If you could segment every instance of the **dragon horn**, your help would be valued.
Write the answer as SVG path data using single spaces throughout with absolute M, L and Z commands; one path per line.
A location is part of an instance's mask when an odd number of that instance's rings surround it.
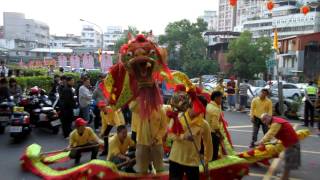
M 129 31 L 128 33 L 128 42 L 135 40 L 134 39 L 131 33 Z

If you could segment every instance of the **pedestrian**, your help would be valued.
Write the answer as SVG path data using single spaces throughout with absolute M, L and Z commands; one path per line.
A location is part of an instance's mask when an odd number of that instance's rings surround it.
M 247 107 L 248 93 L 248 89 L 252 95 L 253 97 L 253 93 L 251 89 L 247 79 L 246 78 L 242 84 L 240 84 L 239 88 L 240 102 L 239 111 L 241 112 L 245 111 L 243 110 Z
M 90 127 L 86 127 L 87 123 L 84 119 L 80 118 L 78 118 L 75 122 L 75 127 L 77 128 L 70 133 L 70 137 L 68 149 L 72 150 L 71 151 L 69 155 L 69 157 L 75 159 L 75 165 L 77 165 L 80 163 L 81 153 L 84 152 L 91 152 L 91 159 L 97 159 L 97 155 L 99 150 L 99 145 L 101 141 L 93 131 Z
M 289 178 L 290 170 L 294 170 L 298 169 L 301 164 L 301 154 L 299 140 L 297 135 L 295 131 L 291 125 L 288 121 L 284 119 L 279 117 L 271 116 L 267 113 L 263 113 L 260 118 L 263 123 L 268 126 L 270 126 L 270 128 L 263 138 L 260 140 L 259 144 L 262 145 L 269 142 L 274 138 L 279 139 L 285 148 L 286 148 L 284 158 L 284 171 L 281 178 L 283 180 L 288 180 Z
M 169 136 L 173 141 L 173 142 L 169 158 L 169 179 L 176 180 L 183 179 L 185 173 L 188 180 L 196 180 L 200 179 L 199 166 L 202 162 L 205 167 L 207 167 L 207 163 L 212 160 L 212 141 L 210 131 L 210 127 L 208 123 L 203 119 L 203 113 L 196 113 L 193 109 L 187 94 L 182 92 L 179 92 L 174 94 L 171 100 L 172 104 L 178 105 L 179 107 L 174 107 L 173 109 L 177 108 L 180 112 L 180 116 L 172 117 L 169 128 Z M 203 159 L 199 151 L 201 147 L 201 141 L 203 141 L 204 153 Z M 180 125 L 180 131 L 176 131 L 173 129 L 178 129 Z M 178 104 L 182 105 L 181 107 Z
M 67 78 L 66 76 L 66 84 L 63 88 L 60 95 L 61 113 L 61 119 L 63 134 L 63 135 L 66 139 L 69 135 L 71 131 L 71 128 L 72 122 L 74 119 L 73 110 L 76 106 L 76 103 L 74 99 L 74 92 L 72 88 L 73 88 L 74 84 L 74 80 L 72 77 L 68 76 Z
M 99 101 L 97 105 L 100 110 L 101 122 L 102 125 L 99 136 L 103 138 L 104 142 L 104 149 L 100 156 L 106 156 L 108 153 L 109 139 L 109 135 L 113 127 L 116 126 L 123 125 L 124 123 L 124 119 L 122 115 L 121 110 L 112 110 L 111 107 L 108 107 L 105 101 Z
M 17 103 L 19 99 L 22 95 L 22 90 L 20 86 L 19 84 L 18 86 L 16 79 L 14 78 L 10 78 L 9 83 L 9 90 L 10 96 L 13 96 L 16 101 L 17 99 Z
M 2 78 L 1 80 L 0 78 L 0 102 L 8 101 L 10 97 L 10 91 L 9 93 L 8 83 L 6 78 Z
M 99 109 L 97 104 L 99 103 L 97 102 L 103 101 L 107 102 L 107 101 L 104 95 L 103 94 L 103 93 L 99 87 L 98 85 L 94 90 L 93 93 L 92 98 L 94 101 L 95 106 L 94 107 L 93 111 L 94 115 L 94 127 L 97 133 L 97 131 L 98 131 L 101 124 L 101 120 L 100 109 Z
M 219 147 L 220 142 L 222 139 L 220 138 L 223 138 L 222 134 L 220 131 L 221 127 L 220 120 L 222 111 L 221 109 L 221 105 L 223 96 L 221 92 L 219 91 L 214 91 L 211 95 L 211 100 L 209 104 L 207 105 L 206 110 L 206 114 L 205 118 L 210 126 L 211 130 L 212 143 L 213 147 L 213 152 L 212 161 L 216 160 L 218 159 Z
M 88 75 L 88 73 L 86 69 L 85 68 L 81 70 L 83 71 L 80 73 L 80 77 L 83 77 Z
M 47 75 L 50 77 L 54 77 L 55 73 L 54 72 L 54 65 L 50 65 L 48 71 Z
M 50 100 L 54 102 L 56 99 L 56 93 L 60 92 L 59 91 L 60 81 L 60 76 L 58 75 L 54 75 L 53 82 L 51 86 L 51 91 L 50 89 L 49 96 Z
M 0 77 L 8 77 L 9 70 L 5 65 L 5 61 L 1 60 L 0 63 Z
M 60 66 L 59 71 L 60 76 L 64 75 L 64 69 L 65 68 L 61 67 Z
M 79 89 L 79 100 L 80 112 L 80 116 L 89 122 L 90 120 L 90 108 L 92 97 L 92 93 L 90 89 L 91 89 L 90 78 L 88 77 L 84 77 L 83 80 L 83 84 Z
M 255 97 L 252 101 L 251 104 L 251 108 L 250 112 L 251 122 L 253 123 L 253 127 L 252 140 L 250 144 L 250 148 L 252 148 L 254 147 L 258 137 L 258 133 L 261 125 L 264 134 L 266 134 L 268 130 L 268 127 L 263 123 L 262 122 L 260 118 L 262 114 L 266 113 L 270 116 L 272 116 L 272 103 L 270 99 L 268 97 L 269 93 L 268 89 L 262 89 L 260 94 L 259 97 Z
M 104 73 L 100 73 L 98 77 L 98 79 L 95 85 L 95 88 L 99 88 L 98 87 L 101 82 L 103 82 L 104 78 L 105 80 L 106 74 Z
M 116 164 L 120 164 L 125 162 L 129 163 L 120 169 L 127 172 L 134 172 L 133 168 L 135 155 L 133 151 L 129 152 L 129 148 L 133 148 L 135 147 L 135 143 L 131 138 L 127 136 L 127 129 L 125 125 L 121 125 L 117 127 L 117 134 L 110 138 L 110 144 L 109 146 L 107 160 L 112 162 Z
M 228 107 L 229 105 L 228 110 L 231 111 L 235 110 L 236 98 L 235 94 L 236 92 L 236 82 L 234 81 L 235 79 L 233 75 L 231 78 L 230 76 L 230 80 L 231 81 L 227 82 L 227 95 Z
M 218 91 L 222 93 L 223 97 L 221 105 L 222 110 L 224 110 L 224 106 L 225 98 L 224 93 L 225 95 L 225 87 L 223 83 L 224 82 L 223 78 L 220 78 L 217 85 L 214 90 L 214 91 Z
M 309 125 L 312 127 L 314 127 L 314 115 L 317 96 L 317 89 L 314 85 L 313 81 L 309 81 L 308 85 L 305 89 L 305 100 L 304 117 L 304 126 L 308 127 Z M 318 126 L 320 130 L 320 126 L 318 122 Z M 309 118 L 310 116 L 310 120 Z

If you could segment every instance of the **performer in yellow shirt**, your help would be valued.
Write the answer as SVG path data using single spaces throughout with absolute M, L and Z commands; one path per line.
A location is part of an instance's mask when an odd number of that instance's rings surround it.
M 111 161 L 116 164 L 127 162 L 129 163 L 123 167 L 121 167 L 121 169 L 127 172 L 133 172 L 133 169 L 132 169 L 134 162 L 135 155 L 134 152 L 128 152 L 129 148 L 135 146 L 135 142 L 129 137 L 127 135 L 127 130 L 125 125 L 121 125 L 117 127 L 117 134 L 110 138 L 109 147 L 107 159 L 109 161 Z
M 101 117 L 102 125 L 99 136 L 104 138 L 104 150 L 100 155 L 100 156 L 104 156 L 108 154 L 108 142 L 109 138 L 108 137 L 110 132 L 114 126 L 118 126 L 124 124 L 124 118 L 122 113 L 121 110 L 117 110 L 115 111 L 110 108 L 112 107 L 108 107 L 106 103 L 104 101 L 100 101 L 97 105 L 101 112 L 100 113 Z
M 186 92 L 176 92 L 172 98 L 171 102 L 173 109 L 180 112 L 178 116 L 175 117 L 171 116 L 172 118 L 169 126 L 170 130 L 169 137 L 173 139 L 173 143 L 170 154 L 169 159 L 169 175 L 170 179 L 183 179 L 184 173 L 186 174 L 188 179 L 196 180 L 200 178 L 199 175 L 199 165 L 201 164 L 205 166 L 212 158 L 212 141 L 210 131 L 210 127 L 208 123 L 203 119 L 203 114 L 194 112 L 189 97 Z M 204 149 L 204 158 L 203 161 L 199 151 L 201 147 L 201 140 L 203 141 Z
M 206 110 L 206 115 L 205 117 L 210 126 L 211 130 L 211 134 L 213 147 L 213 154 L 212 161 L 217 160 L 218 158 L 219 150 L 219 146 L 221 138 L 223 138 L 220 131 L 222 125 L 220 124 L 221 112 L 222 114 L 221 106 L 223 95 L 220 91 L 214 91 L 211 95 L 211 102 L 207 105 Z
M 214 89 L 214 91 L 218 91 L 222 93 L 223 97 L 221 105 L 222 110 L 224 110 L 223 103 L 224 105 L 224 101 L 225 95 L 224 97 L 225 92 L 225 88 L 224 83 L 223 85 L 224 80 L 222 77 L 220 80 L 219 78 L 218 84 Z
M 260 94 L 259 97 L 254 98 L 251 103 L 251 113 L 250 111 L 251 120 L 253 124 L 253 129 L 252 140 L 250 146 L 250 147 L 254 147 L 257 140 L 258 134 L 260 127 L 261 125 L 262 127 L 263 133 L 266 134 L 268 130 L 268 126 L 263 123 L 262 122 L 260 118 L 262 114 L 266 113 L 270 116 L 272 116 L 272 103 L 270 99 L 268 97 L 269 93 L 268 89 L 262 89 Z
M 142 174 L 148 173 L 148 168 L 152 161 L 154 167 L 157 172 L 163 171 L 163 157 L 164 153 L 163 148 L 163 142 L 162 140 L 167 130 L 167 118 L 165 113 L 162 108 L 158 108 L 160 110 L 152 112 L 149 119 L 139 119 L 136 123 L 136 131 L 137 135 L 136 140 L 136 169 L 138 173 L 144 173 Z M 137 108 L 136 113 L 139 114 L 139 108 Z
M 136 135 L 137 123 L 140 119 L 140 117 L 138 111 L 138 107 L 137 102 L 133 100 L 133 101 L 130 102 L 129 107 L 129 108 L 131 112 L 131 138 L 135 143 L 136 141 Z
M 70 138 L 69 143 L 69 147 L 67 148 L 72 150 L 71 151 L 69 157 L 75 159 L 75 163 L 76 165 L 80 163 L 81 153 L 83 152 L 87 152 L 91 151 L 91 159 L 96 159 L 98 153 L 100 140 L 96 135 L 93 130 L 89 127 L 86 127 L 87 123 L 84 119 L 80 118 L 78 118 L 75 122 L 76 129 L 71 132 L 69 138 Z

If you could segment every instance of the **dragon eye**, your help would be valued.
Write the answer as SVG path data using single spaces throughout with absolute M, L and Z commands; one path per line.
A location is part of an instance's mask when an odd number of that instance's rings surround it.
M 130 50 L 129 53 L 128 51 L 126 55 L 131 57 L 132 55 L 133 57 L 133 54 Z
M 155 50 L 151 49 L 153 50 L 150 50 L 149 55 L 155 55 Z

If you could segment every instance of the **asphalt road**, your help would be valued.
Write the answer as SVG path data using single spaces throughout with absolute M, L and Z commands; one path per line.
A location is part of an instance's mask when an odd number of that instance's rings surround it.
M 49 151 L 61 149 L 67 146 L 68 140 L 64 139 L 61 134 L 53 135 L 51 133 L 44 130 L 35 129 L 30 136 L 23 141 L 15 144 L 10 138 L 7 132 L 0 136 L 0 168 L 1 180 L 20 180 L 40 179 L 30 173 L 23 172 L 20 167 L 19 159 L 26 147 L 33 143 L 38 143 L 43 147 L 42 151 Z M 316 129 L 312 129 L 313 135 L 301 143 L 302 153 L 302 165 L 300 169 L 292 172 L 291 179 L 295 180 L 297 179 L 314 180 L 318 180 L 320 175 L 320 138 L 315 134 L 317 133 Z M 229 128 L 236 151 L 240 152 L 248 149 L 251 138 L 251 131 L 252 129 L 250 121 L 246 113 L 230 112 L 226 112 L 225 115 L 229 123 Z M 277 175 L 281 174 L 282 160 L 280 159 L 272 163 L 274 166 L 277 165 L 275 169 L 264 167 L 250 166 L 250 174 L 243 179 L 247 180 L 270 179 L 278 179 Z M 295 120 L 291 120 L 291 123 L 299 129 L 302 128 L 299 124 L 302 122 Z M 262 137 L 262 132 L 260 132 L 259 138 Z M 68 167 L 70 164 L 66 164 Z M 85 161 L 86 157 L 83 158 Z

